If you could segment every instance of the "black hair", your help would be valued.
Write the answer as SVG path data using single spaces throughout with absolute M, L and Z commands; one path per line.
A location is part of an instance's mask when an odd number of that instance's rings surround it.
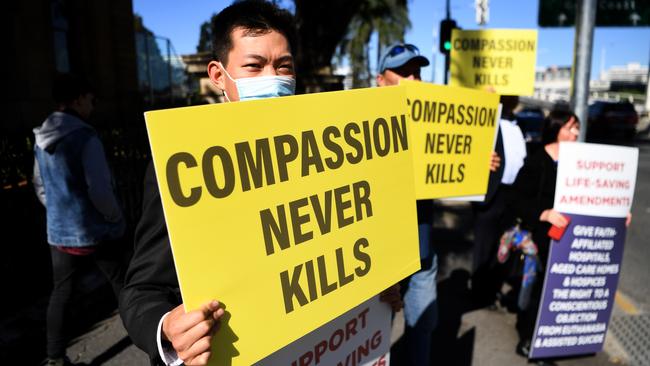
M 64 73 L 66 74 L 60 74 L 55 77 L 52 90 L 52 96 L 56 104 L 69 104 L 80 97 L 89 93 L 93 93 L 94 89 L 88 81 L 82 77 L 74 74 Z
M 292 52 L 296 49 L 296 29 L 293 15 L 289 11 L 281 9 L 274 4 L 264 0 L 243 0 L 238 1 L 222 10 L 222 11 L 212 18 L 212 40 L 213 58 L 218 61 L 222 62 L 225 66 L 228 61 L 228 54 L 233 47 L 231 34 L 234 29 L 240 27 L 244 28 L 246 32 L 245 34 L 254 36 L 268 33 L 272 31 L 276 31 L 285 36 Z
M 503 105 L 502 110 L 502 116 L 509 118 L 514 118 L 514 111 L 517 107 L 519 103 L 519 97 L 515 95 L 500 95 L 500 103 Z
M 544 126 L 542 136 L 542 140 L 543 144 L 548 144 L 557 141 L 558 134 L 561 128 L 569 122 L 572 118 L 579 123 L 577 115 L 567 108 L 556 108 L 549 113 L 544 122 Z

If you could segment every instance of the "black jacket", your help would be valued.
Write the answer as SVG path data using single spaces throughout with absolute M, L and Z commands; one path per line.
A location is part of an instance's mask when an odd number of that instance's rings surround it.
M 149 354 L 153 365 L 163 364 L 159 356 L 157 345 L 157 330 L 158 324 L 163 315 L 182 303 L 160 196 L 153 166 L 150 162 L 145 175 L 142 216 L 136 228 L 135 237 L 134 253 L 125 278 L 125 285 L 119 299 L 119 304 L 121 316 L 126 329 L 134 344 Z
M 527 157 L 514 182 L 509 205 L 514 215 L 522 220 L 522 226 L 532 232 L 533 240 L 537 245 L 541 261 L 545 264 L 548 255 L 550 240 L 547 234 L 551 224 L 539 220 L 541 213 L 545 210 L 553 207 L 557 172 L 557 165 L 543 148 Z

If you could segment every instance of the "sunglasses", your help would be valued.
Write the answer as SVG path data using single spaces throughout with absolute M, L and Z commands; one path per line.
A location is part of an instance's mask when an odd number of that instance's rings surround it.
M 392 48 L 388 54 L 392 57 L 396 56 L 403 53 L 408 50 L 412 52 L 414 52 L 419 55 L 419 50 L 416 46 L 409 44 L 405 44 L 401 45 L 397 45 Z

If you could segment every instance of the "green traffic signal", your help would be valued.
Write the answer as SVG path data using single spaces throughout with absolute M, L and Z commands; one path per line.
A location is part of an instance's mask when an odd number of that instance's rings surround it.
M 440 22 L 439 41 L 439 52 L 448 56 L 452 47 L 451 40 L 452 30 L 458 27 L 454 19 L 444 19 Z

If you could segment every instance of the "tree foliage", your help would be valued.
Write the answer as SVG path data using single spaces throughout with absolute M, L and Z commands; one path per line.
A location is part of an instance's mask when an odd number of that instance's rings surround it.
M 402 40 L 405 32 L 410 26 L 407 8 L 407 0 L 330 0 L 326 1 L 308 0 L 293 0 L 293 8 L 296 19 L 298 35 L 298 49 L 294 50 L 299 80 L 320 76 L 332 75 L 332 62 L 335 57 L 339 59 L 349 56 L 353 74 L 354 86 L 368 86 L 372 75 L 370 68 L 369 42 L 373 33 L 377 32 L 379 46 L 383 47 L 393 42 Z M 211 51 L 211 21 L 213 17 L 201 25 L 199 41 L 196 52 Z
M 200 35 L 198 44 L 196 48 L 198 53 L 205 52 L 211 52 L 212 50 L 211 39 L 212 41 L 212 29 L 211 24 L 212 18 L 216 15 L 212 14 L 211 20 L 205 22 L 201 24 L 200 31 Z
M 371 37 L 375 32 L 377 36 L 377 51 L 376 60 L 378 61 L 381 50 L 391 44 L 403 40 L 405 31 L 412 25 L 408 17 L 407 0 L 364 0 L 360 8 L 351 21 L 347 34 L 340 44 L 338 57 L 339 61 L 344 56 L 348 57 L 352 73 L 353 87 L 366 87 L 370 86 L 373 75 L 370 65 L 371 56 L 369 51 Z

